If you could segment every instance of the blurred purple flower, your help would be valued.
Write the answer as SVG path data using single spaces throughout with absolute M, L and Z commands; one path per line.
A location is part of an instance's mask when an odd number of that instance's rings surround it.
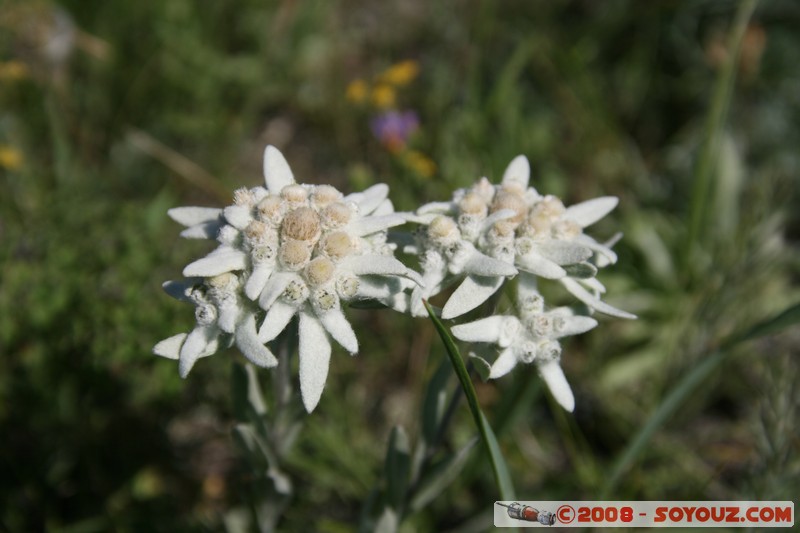
M 380 114 L 374 117 L 371 121 L 371 129 L 376 138 L 391 152 L 396 152 L 405 148 L 408 139 L 419 127 L 419 118 L 415 111 L 400 111 L 392 110 Z

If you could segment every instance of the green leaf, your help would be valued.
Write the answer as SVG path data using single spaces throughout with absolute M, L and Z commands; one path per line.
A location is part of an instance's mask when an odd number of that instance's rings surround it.
M 233 440 L 244 453 L 252 472 L 265 475 L 276 492 L 285 495 L 290 495 L 293 491 L 291 480 L 281 471 L 276 454 L 267 441 L 257 434 L 250 424 L 237 424 L 232 431 Z
M 410 473 L 410 446 L 408 437 L 404 429 L 400 426 L 395 426 L 391 433 L 385 461 L 385 472 L 387 483 L 386 491 L 388 503 L 399 515 L 402 511 Z
M 235 362 L 231 376 L 231 393 L 233 405 L 233 411 L 239 421 L 246 422 L 260 423 L 264 414 L 266 414 L 267 410 L 262 391 L 257 378 L 257 374 L 252 364 L 248 363 L 244 365 Z
M 270 459 L 274 457 L 274 453 L 269 448 L 267 443 L 259 437 L 250 424 L 236 424 L 232 429 L 232 436 L 235 443 L 245 454 L 248 464 L 255 469 L 260 469 L 268 467 Z
M 584 262 L 564 266 L 563 267 L 569 276 L 580 279 L 586 279 L 594 277 L 598 271 L 596 267 L 589 263 Z
M 420 483 L 419 487 L 410 503 L 410 507 L 412 511 L 416 512 L 422 509 L 446 489 L 457 477 L 465 465 L 471 451 L 479 439 L 476 437 L 471 440 L 457 452 L 453 454 L 436 464 L 431 466 L 426 472 Z
M 436 316 L 432 308 L 427 301 L 423 302 L 434 325 L 442 340 L 466 396 L 469 407 L 479 431 L 482 440 L 486 447 L 498 489 L 503 500 L 514 500 L 514 490 L 507 466 L 494 434 L 478 403 L 474 387 L 461 355 L 451 336 L 443 324 Z
M 450 374 L 450 370 L 446 361 L 442 361 L 428 384 L 422 406 L 422 432 L 424 440 L 428 443 L 434 443 L 438 436 L 440 423 L 445 413 L 447 406 L 447 392 L 446 388 Z

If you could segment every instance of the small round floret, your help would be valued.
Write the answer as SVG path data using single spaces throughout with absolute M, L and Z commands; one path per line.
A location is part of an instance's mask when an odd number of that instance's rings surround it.
M 337 260 L 351 254 L 354 250 L 354 245 L 350 235 L 343 231 L 334 231 L 326 236 L 322 245 L 322 252 L 332 259 Z
M 335 267 L 331 260 L 323 256 L 318 256 L 307 264 L 305 271 L 306 277 L 309 283 L 313 286 L 319 286 L 325 284 L 332 278 L 335 271 Z
M 280 194 L 282 198 L 291 204 L 300 205 L 305 203 L 308 197 L 308 191 L 302 185 L 296 184 L 285 185 L 281 191 Z
M 294 271 L 300 270 L 306 265 L 309 260 L 311 255 L 311 251 L 308 245 L 300 241 L 290 239 L 284 242 L 279 249 L 279 256 L 282 264 L 288 269 Z
M 331 228 L 337 228 L 346 225 L 350 220 L 352 216 L 352 211 L 350 207 L 340 202 L 334 202 L 323 209 L 320 214 L 323 222 L 325 225 Z
M 342 195 L 335 187 L 328 185 L 320 185 L 315 187 L 311 195 L 311 200 L 314 206 L 321 209 L 341 199 Z
M 513 216 L 506 220 L 519 224 L 524 218 L 527 212 L 527 207 L 523 198 L 518 194 L 513 193 L 506 190 L 501 190 L 496 195 L 490 207 L 490 212 L 493 213 L 503 210 L 508 209 L 514 212 Z
M 281 237 L 304 241 L 315 241 L 318 239 L 320 230 L 320 219 L 318 214 L 312 208 L 306 207 L 300 207 L 288 213 L 284 219 L 281 228 Z

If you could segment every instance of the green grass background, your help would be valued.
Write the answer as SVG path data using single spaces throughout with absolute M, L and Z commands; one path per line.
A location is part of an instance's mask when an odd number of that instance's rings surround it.
M 24 76 L 0 76 L 0 146 L 19 154 L 20 165 L 0 166 L 0 531 L 217 531 L 246 500 L 249 472 L 232 445 L 229 385 L 233 351 L 202 360 L 184 382 L 173 362 L 150 355 L 153 343 L 193 326 L 192 310 L 164 295 L 160 282 L 177 278 L 186 263 L 210 250 L 209 243 L 184 241 L 165 210 L 180 205 L 226 206 L 235 187 L 260 184 L 260 158 L 265 143 L 282 149 L 300 182 L 333 184 L 348 192 L 386 181 L 399 211 L 442 199 L 483 175 L 497 179 L 515 154 L 528 155 L 536 189 L 576 202 L 602 195 L 620 196 L 620 207 L 591 232 L 603 238 L 623 230 L 618 263 L 600 273 L 611 303 L 640 315 L 638 322 L 604 319 L 595 331 L 566 343 L 562 363 L 578 400 L 575 415 L 566 415 L 547 397 L 531 367 L 477 388 L 480 402 L 497 434 L 520 499 L 790 499 L 800 493 L 800 332 L 797 327 L 732 347 L 641 446 L 630 445 L 670 394 L 732 336 L 800 300 L 798 241 L 800 234 L 800 5 L 790 0 L 763 0 L 735 38 L 737 1 L 363 1 L 64 0 L 56 3 L 0 1 L 0 60 L 25 64 Z M 421 392 L 445 354 L 430 323 L 388 312 L 350 311 L 363 347 L 357 358 L 336 350 L 323 399 L 285 463 L 297 491 L 278 527 L 286 531 L 352 531 L 371 487 L 379 483 L 390 428 L 398 423 L 416 435 Z M 422 126 L 410 144 L 437 163 L 436 175 L 424 178 L 382 147 L 369 130 L 370 109 L 346 101 L 345 89 L 354 78 L 372 79 L 391 64 L 408 59 L 419 62 L 420 76 L 398 94 L 400 108 L 416 110 Z M 482 452 L 478 451 L 452 486 L 403 524 L 406 531 L 485 530 L 497 495 Z M 45 56 L 58 9 L 70 16 L 84 43 L 98 38 L 105 55 L 85 43 L 58 65 Z M 476 433 L 463 403 L 445 445 L 455 447 Z M 617 471 L 621 456 L 633 449 L 633 461 Z M 570 300 L 553 290 L 553 302 Z

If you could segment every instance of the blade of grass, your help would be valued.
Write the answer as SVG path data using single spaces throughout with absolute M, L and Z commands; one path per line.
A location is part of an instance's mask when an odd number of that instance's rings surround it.
M 683 257 L 685 273 L 690 263 L 692 251 L 702 239 L 702 228 L 707 226 L 710 208 L 709 197 L 711 189 L 711 182 L 720 152 L 725 124 L 736 78 L 737 68 L 742 43 L 748 23 L 757 4 L 757 0 L 744 0 L 739 5 L 727 45 L 729 53 L 716 81 L 706 125 L 705 138 L 695 170 L 689 217 L 688 234 Z
M 722 343 L 720 348 L 705 359 L 685 376 L 659 406 L 616 461 L 601 494 L 601 499 L 607 499 L 615 488 L 622 476 L 633 464 L 643 451 L 654 434 L 683 403 L 690 393 L 696 389 L 707 377 L 729 357 L 732 348 L 739 343 L 775 333 L 800 322 L 800 303 L 791 306 L 780 313 L 756 324 L 743 334 L 734 336 Z
M 480 407 L 478 403 L 476 393 L 468 372 L 458 349 L 446 328 L 436 316 L 430 305 L 425 301 L 425 306 L 435 327 L 441 338 L 466 396 L 470 410 L 477 426 L 482 440 L 488 452 L 495 480 L 503 500 L 514 500 L 514 490 L 510 475 L 505 461 L 494 433 Z
M 192 185 L 201 189 L 224 202 L 228 202 L 230 194 L 220 181 L 196 163 L 143 131 L 130 127 L 127 132 L 127 139 L 137 149 L 165 165 L 177 175 Z
M 727 348 L 740 342 L 754 339 L 778 332 L 794 324 L 800 323 L 800 301 L 771 318 L 758 323 L 752 327 L 740 336 L 734 336 L 727 343 L 723 344 L 723 348 Z

